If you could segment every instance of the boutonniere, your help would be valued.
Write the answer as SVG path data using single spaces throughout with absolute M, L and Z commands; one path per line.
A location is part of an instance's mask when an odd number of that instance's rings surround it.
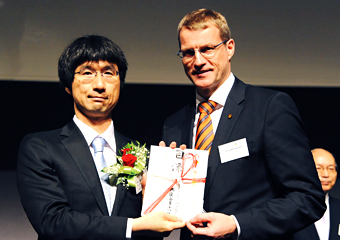
M 137 177 L 141 177 L 144 169 L 146 168 L 146 162 L 149 155 L 149 150 L 145 146 L 147 145 L 140 146 L 140 143 L 136 141 L 137 145 L 133 143 L 129 143 L 119 151 L 122 156 L 117 156 L 117 163 L 108 167 L 102 169 L 103 172 L 109 174 L 110 184 L 112 186 L 116 186 L 121 183 L 127 188 L 132 187 L 136 187 L 137 183 Z

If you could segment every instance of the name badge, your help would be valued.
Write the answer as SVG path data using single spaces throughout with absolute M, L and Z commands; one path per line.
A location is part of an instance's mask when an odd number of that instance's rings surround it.
M 249 156 L 248 146 L 247 145 L 246 138 L 245 138 L 231 142 L 218 146 L 221 160 L 221 163 L 229 162 L 230 161 L 240 158 L 244 157 Z

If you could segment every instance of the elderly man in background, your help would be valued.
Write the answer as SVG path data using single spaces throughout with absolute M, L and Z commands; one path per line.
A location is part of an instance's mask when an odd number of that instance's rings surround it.
M 295 234 L 295 240 L 340 240 L 340 200 L 333 197 L 327 193 L 332 189 L 336 182 L 337 176 L 337 165 L 334 157 L 329 151 L 320 148 L 312 149 L 312 154 L 314 159 L 319 178 L 324 192 L 325 192 L 325 200 L 327 207 L 326 211 L 322 218 L 306 228 Z

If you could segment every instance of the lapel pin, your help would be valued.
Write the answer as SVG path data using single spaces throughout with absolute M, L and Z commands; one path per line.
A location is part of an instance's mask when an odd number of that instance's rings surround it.
M 228 119 L 231 119 L 232 118 L 232 114 L 229 114 L 228 117 Z

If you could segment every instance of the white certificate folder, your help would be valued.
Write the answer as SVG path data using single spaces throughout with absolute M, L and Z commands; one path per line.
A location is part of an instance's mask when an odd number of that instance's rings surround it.
M 193 217 L 197 214 L 203 212 L 203 201 L 209 151 L 189 149 L 182 150 L 178 148 L 174 149 L 167 147 L 151 146 L 149 164 L 147 178 L 142 210 L 142 215 L 154 211 L 162 211 L 166 213 L 178 216 L 183 218 L 183 220 L 187 220 Z

